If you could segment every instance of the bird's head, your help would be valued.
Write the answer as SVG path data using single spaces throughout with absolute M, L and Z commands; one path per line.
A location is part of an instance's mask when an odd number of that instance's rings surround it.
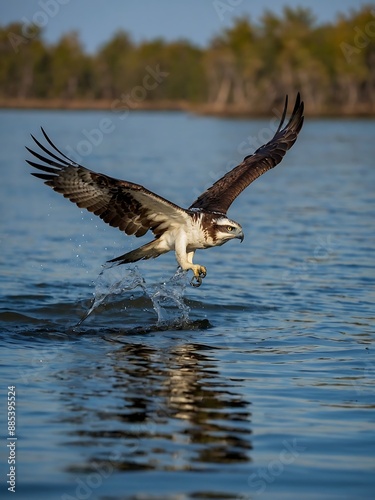
M 230 240 L 236 238 L 241 240 L 241 243 L 244 238 L 244 234 L 241 225 L 234 221 L 223 216 L 216 220 L 216 234 L 217 244 L 221 245 Z

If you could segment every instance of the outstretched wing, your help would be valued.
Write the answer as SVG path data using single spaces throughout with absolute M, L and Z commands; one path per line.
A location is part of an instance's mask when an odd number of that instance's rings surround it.
M 129 235 L 142 236 L 150 229 L 157 237 L 175 224 L 182 224 L 189 216 L 185 210 L 152 192 L 140 185 L 116 179 L 90 170 L 72 161 L 55 146 L 42 128 L 43 134 L 48 144 L 58 154 L 54 153 L 32 136 L 37 145 L 47 156 L 45 156 L 26 147 L 28 151 L 42 163 L 26 160 L 32 166 L 44 172 L 31 174 L 43 180 L 48 185 L 81 208 L 84 208 L 98 216 L 110 225 L 119 229 Z
M 265 172 L 279 164 L 288 150 L 293 146 L 302 127 L 304 118 L 303 115 L 304 105 L 300 98 L 300 94 L 298 93 L 292 114 L 286 126 L 282 128 L 284 123 L 288 104 L 288 97 L 286 97 L 285 105 L 282 117 L 278 128 L 273 138 L 266 144 L 257 149 L 255 153 L 244 158 L 243 162 L 225 175 L 199 196 L 189 208 L 192 209 L 202 209 L 219 212 L 225 214 L 232 203 L 241 192 L 257 178 Z

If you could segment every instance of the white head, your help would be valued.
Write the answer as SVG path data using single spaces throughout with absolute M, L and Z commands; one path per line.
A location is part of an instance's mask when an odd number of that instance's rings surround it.
M 225 216 L 221 216 L 214 220 L 213 221 L 213 226 L 215 230 L 216 245 L 221 245 L 232 239 L 240 239 L 242 243 L 244 238 L 244 234 L 241 225 Z

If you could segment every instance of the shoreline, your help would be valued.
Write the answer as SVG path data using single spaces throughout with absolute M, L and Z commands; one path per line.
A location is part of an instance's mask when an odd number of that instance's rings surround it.
M 41 110 L 53 110 L 104 111 L 117 112 L 129 110 L 130 111 L 182 111 L 200 115 L 223 117 L 244 118 L 262 118 L 272 116 L 272 112 L 262 111 L 256 111 L 252 110 L 248 107 L 241 107 L 237 105 L 229 104 L 222 106 L 218 106 L 214 104 L 202 103 L 192 103 L 180 100 L 170 100 L 148 101 L 136 102 L 132 101 L 128 107 L 121 108 L 115 106 L 116 100 L 55 99 L 25 99 L 9 98 L 11 99 L 0 98 L 0 109 Z M 319 112 L 306 106 L 306 115 L 316 118 L 375 118 L 375 110 L 370 110 L 365 107 L 354 110 L 326 110 Z

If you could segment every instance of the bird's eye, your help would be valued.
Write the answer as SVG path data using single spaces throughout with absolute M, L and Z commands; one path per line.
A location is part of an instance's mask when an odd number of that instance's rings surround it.
M 227 231 L 230 232 L 234 230 L 234 227 L 232 226 L 227 226 Z

